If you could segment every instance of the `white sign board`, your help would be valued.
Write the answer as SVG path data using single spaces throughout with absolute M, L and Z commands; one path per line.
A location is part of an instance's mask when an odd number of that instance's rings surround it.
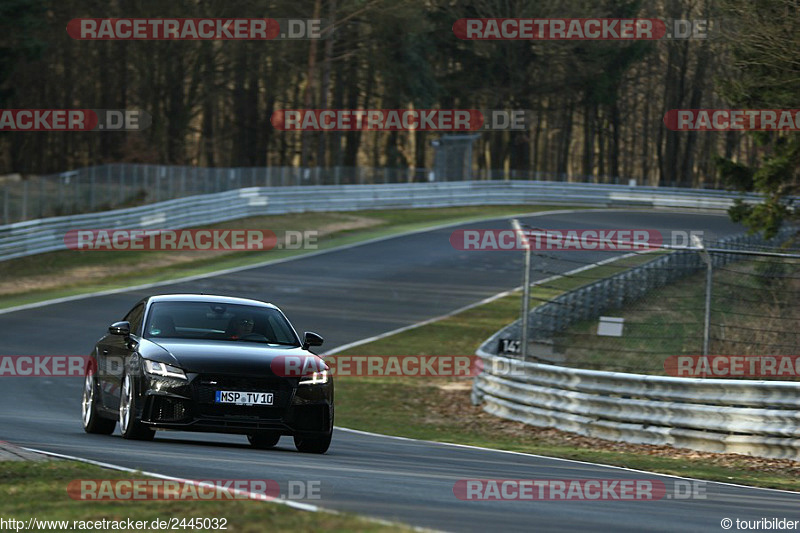
M 623 332 L 624 318 L 610 317 L 605 317 L 601 316 L 599 320 L 599 324 L 597 332 L 597 336 L 608 336 L 621 337 Z

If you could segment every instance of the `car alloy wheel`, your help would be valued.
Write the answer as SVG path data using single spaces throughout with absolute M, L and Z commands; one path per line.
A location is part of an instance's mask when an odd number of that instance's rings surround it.
M 120 428 L 123 434 L 129 431 L 131 411 L 131 407 L 133 392 L 130 376 L 126 375 L 123 381 L 122 393 L 120 397 L 119 418 Z
M 122 390 L 120 395 L 119 418 L 120 427 L 123 438 L 141 440 L 152 440 L 156 432 L 145 425 L 136 417 L 136 399 L 133 381 L 130 375 L 126 374 L 123 379 Z
M 84 428 L 88 426 L 91 420 L 92 414 L 94 407 L 95 396 L 94 391 L 94 381 L 93 374 L 87 373 L 85 380 L 81 408 L 82 406 L 82 417 Z
M 97 398 L 97 388 L 94 372 L 90 366 L 87 372 L 84 384 L 81 406 L 82 412 L 82 420 L 84 429 L 87 433 L 102 434 L 112 434 L 116 426 L 116 420 L 101 418 L 98 413 Z

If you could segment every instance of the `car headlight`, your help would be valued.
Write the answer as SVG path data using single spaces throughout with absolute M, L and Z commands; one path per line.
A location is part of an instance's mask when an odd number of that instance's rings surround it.
M 315 372 L 306 376 L 301 377 L 298 385 L 306 385 L 323 384 L 328 382 L 329 378 L 329 373 L 326 369 L 325 371 Z
M 174 378 L 186 380 L 187 378 L 184 371 L 180 368 L 155 361 L 148 360 L 144 360 L 145 371 L 149 374 L 158 376 Z

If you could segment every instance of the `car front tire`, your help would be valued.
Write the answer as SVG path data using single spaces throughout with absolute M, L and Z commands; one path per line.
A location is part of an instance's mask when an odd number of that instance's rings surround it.
M 123 379 L 120 397 L 119 417 L 119 421 L 122 437 L 126 439 L 141 440 L 152 440 L 155 435 L 155 431 L 144 425 L 137 415 L 138 408 L 137 401 L 133 380 L 127 373 Z
M 259 449 L 269 449 L 274 447 L 278 442 L 281 435 L 276 432 L 261 432 L 263 433 L 249 434 L 247 437 L 252 447 Z
M 294 435 L 294 443 L 298 451 L 306 453 L 324 454 L 328 449 L 332 439 L 332 432 L 321 436 L 315 436 L 311 437 L 300 435 Z
M 82 416 L 83 426 L 86 433 L 109 435 L 113 433 L 116 426 L 116 421 L 114 420 L 103 418 L 99 415 L 97 406 L 98 398 L 98 388 L 93 367 L 89 367 L 84 383 L 82 403 Z

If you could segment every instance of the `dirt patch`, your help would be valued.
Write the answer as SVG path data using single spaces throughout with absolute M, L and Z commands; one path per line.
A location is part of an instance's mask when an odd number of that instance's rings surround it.
M 88 282 L 99 282 L 106 278 L 135 272 L 147 269 L 156 268 L 197 261 L 203 257 L 226 255 L 226 252 L 211 252 L 200 251 L 196 252 L 176 252 L 169 256 L 161 256 L 157 259 L 142 261 L 131 264 L 100 266 L 85 266 L 66 268 L 57 276 L 47 275 L 18 276 L 13 279 L 0 282 L 0 296 L 6 296 L 25 293 L 31 291 L 53 289 L 75 285 Z

